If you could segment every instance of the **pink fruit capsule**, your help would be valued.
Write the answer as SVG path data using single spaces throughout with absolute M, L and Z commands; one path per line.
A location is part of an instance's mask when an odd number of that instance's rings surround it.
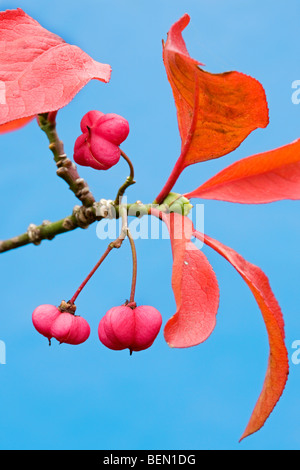
M 129 125 L 127 120 L 116 114 L 110 113 L 102 116 L 98 119 L 96 125 L 94 126 L 95 132 L 100 136 L 104 138 L 108 141 L 118 146 L 126 139 L 129 133 Z
M 81 120 L 80 125 L 80 126 L 82 133 L 86 133 L 88 130 L 88 128 L 90 128 L 94 127 L 96 122 L 103 116 L 104 116 L 104 113 L 101 112 L 96 110 L 92 110 L 85 114 Z
M 39 333 L 46 337 L 50 340 L 53 336 L 51 332 L 51 328 L 54 322 L 58 317 L 61 313 L 59 309 L 53 305 L 45 304 L 37 307 L 33 312 L 32 317 L 32 321 L 34 326 Z
M 111 308 L 101 320 L 99 324 L 98 331 L 99 338 L 102 343 L 109 348 L 115 350 L 122 350 L 127 348 L 131 351 L 138 351 L 146 349 L 151 346 L 158 334 L 162 323 L 162 318 L 160 312 L 152 306 L 140 306 L 133 309 L 125 305 Z
M 95 169 L 107 170 L 113 166 L 119 161 L 121 153 L 119 146 L 127 137 L 129 132 L 129 125 L 126 119 L 118 115 L 110 113 L 105 115 L 99 111 L 90 111 L 82 118 L 80 126 L 83 133 L 76 139 L 74 147 L 74 161 L 79 165 L 91 167 Z
M 86 134 L 81 134 L 76 140 L 74 148 L 74 161 L 81 166 L 87 166 L 99 170 L 106 170 L 118 163 L 121 153 L 119 147 L 90 131 L 90 135 Z
M 51 335 L 61 343 L 65 343 L 75 345 L 81 344 L 87 340 L 90 334 L 90 327 L 86 320 L 83 318 L 70 313 L 64 312 L 54 321 L 51 327 Z

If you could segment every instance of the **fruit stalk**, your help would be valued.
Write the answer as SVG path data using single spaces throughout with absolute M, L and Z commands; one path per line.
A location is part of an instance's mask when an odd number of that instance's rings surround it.
M 137 257 L 135 244 L 131 234 L 129 230 L 128 229 L 127 234 L 130 243 L 132 255 L 133 268 L 132 275 L 132 280 L 130 297 L 129 302 L 130 305 L 135 305 L 135 294 L 137 275 Z
M 105 251 L 97 263 L 82 283 L 78 288 L 73 296 L 70 300 L 69 302 L 70 304 L 74 304 L 78 296 L 88 282 L 97 270 L 108 255 L 113 248 L 112 244 L 110 244 Z
M 125 183 L 119 188 L 117 195 L 114 202 L 115 206 L 121 204 L 122 198 L 127 188 L 131 185 L 135 184 L 136 182 L 134 179 L 134 168 L 132 163 L 128 156 L 121 150 L 121 155 L 126 162 L 128 163 L 130 170 L 130 174 L 126 179 Z

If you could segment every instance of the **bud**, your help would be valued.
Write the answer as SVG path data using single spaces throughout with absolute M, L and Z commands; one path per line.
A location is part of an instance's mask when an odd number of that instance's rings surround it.
M 192 208 L 193 207 L 189 200 L 186 197 L 179 194 L 178 193 L 170 192 L 163 202 L 164 205 L 168 206 L 169 210 L 169 212 L 175 212 L 180 214 L 184 216 L 187 216 Z

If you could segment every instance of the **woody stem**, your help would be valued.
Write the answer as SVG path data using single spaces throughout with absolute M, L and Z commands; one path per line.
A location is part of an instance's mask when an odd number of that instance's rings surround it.
M 38 122 L 40 127 L 45 133 L 49 142 L 49 148 L 53 155 L 57 168 L 57 175 L 61 178 L 66 181 L 70 189 L 81 202 L 84 206 L 88 207 L 92 206 L 95 201 L 95 199 L 88 186 L 85 180 L 79 176 L 76 165 L 65 154 L 63 142 L 59 139 L 56 128 L 56 112 L 55 112 L 38 115 Z

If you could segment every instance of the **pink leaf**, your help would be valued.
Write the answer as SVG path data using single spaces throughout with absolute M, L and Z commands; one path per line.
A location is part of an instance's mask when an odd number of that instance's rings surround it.
M 28 118 L 39 114 L 57 110 L 67 105 L 82 88 L 92 79 L 97 79 L 107 83 L 110 78 L 111 69 L 109 65 L 100 63 L 95 61 L 78 47 L 67 43 L 61 38 L 45 29 L 37 22 L 20 9 L 15 9 L 0 13 L 0 124 L 0 132 L 11 130 L 25 124 L 24 118 Z M 9 127 L 5 127 L 1 129 L 1 125 L 10 123 Z M 11 121 L 22 120 L 15 122 Z

